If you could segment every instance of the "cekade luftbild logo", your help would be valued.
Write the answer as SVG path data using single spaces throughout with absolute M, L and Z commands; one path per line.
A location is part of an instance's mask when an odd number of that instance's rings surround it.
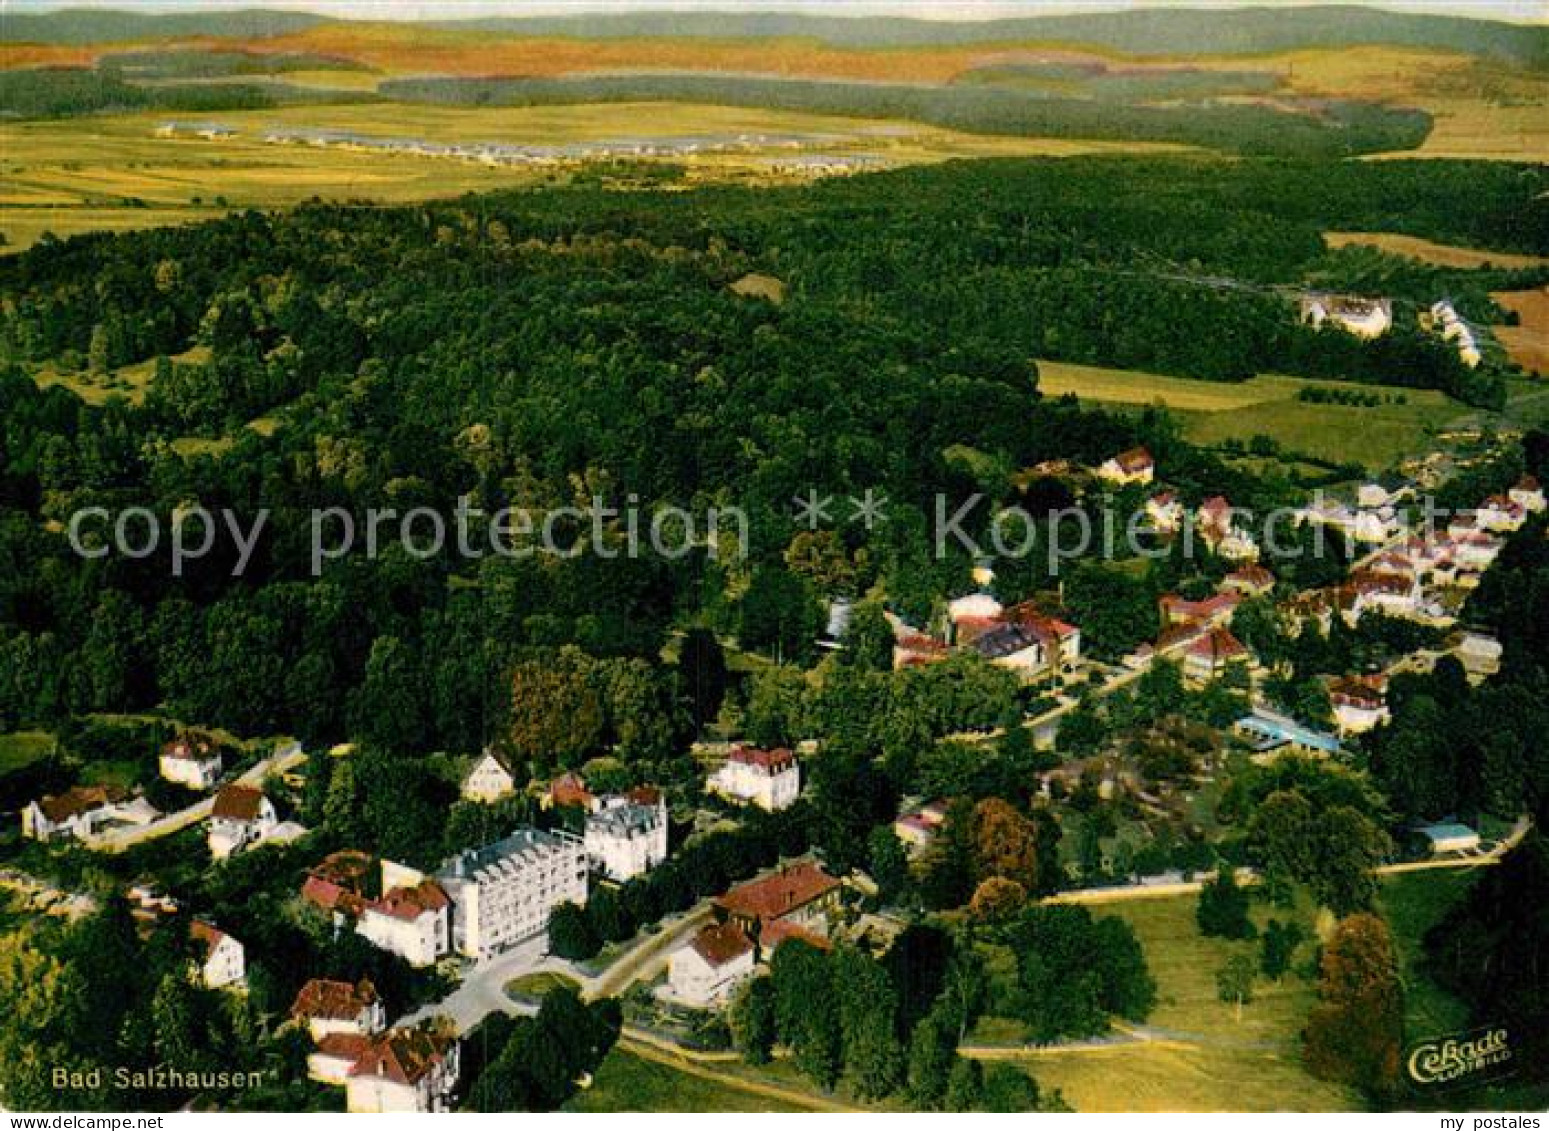
M 1507 1029 L 1487 1027 L 1457 1036 L 1433 1038 L 1414 1045 L 1407 1056 L 1407 1071 L 1412 1081 L 1422 1086 L 1442 1085 L 1477 1075 L 1492 1075 L 1512 1058 Z

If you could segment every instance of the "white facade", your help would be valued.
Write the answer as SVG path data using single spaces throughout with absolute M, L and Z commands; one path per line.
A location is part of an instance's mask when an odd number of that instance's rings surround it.
M 222 757 L 218 749 L 203 753 L 193 750 L 183 753 L 174 750 L 161 753 L 159 761 L 159 772 L 165 780 L 196 790 L 206 790 L 218 783 L 222 770 Z
M 514 776 L 493 752 L 486 751 L 464 780 L 462 787 L 462 796 L 470 800 L 488 803 L 510 796 L 515 792 L 517 783 Z
M 386 1024 L 385 1007 L 368 981 L 356 985 L 314 978 L 301 989 L 292 1008 L 292 1017 L 305 1022 L 313 1042 L 320 1042 L 332 1035 L 369 1036 L 380 1031 Z
M 666 859 L 668 851 L 668 823 L 665 802 L 658 792 L 654 804 L 645 804 L 622 797 L 605 798 L 599 811 L 588 816 L 585 824 L 584 843 L 589 862 L 613 880 L 623 881 L 642 874 Z
M 584 906 L 587 896 L 588 868 L 584 841 L 572 835 L 522 828 L 503 841 L 461 854 L 449 862 L 436 877 L 453 903 L 451 948 L 477 960 L 484 960 L 546 930 L 551 909 L 566 901 Z
M 460 1050 L 456 1040 L 431 1036 L 423 1030 L 396 1030 L 377 1038 L 351 1069 L 346 1084 L 347 1110 L 352 1113 L 410 1113 L 447 1111 L 460 1074 Z
M 689 943 L 673 952 L 669 960 L 668 986 L 671 996 L 691 1006 L 706 1008 L 724 1003 L 742 983 L 755 973 L 755 947 L 738 928 L 728 925 L 707 927 Z
M 357 923 L 357 932 L 378 947 L 400 956 L 412 966 L 421 968 L 432 965 L 449 952 L 451 935 L 451 909 L 449 900 L 436 881 L 427 880 L 415 886 L 390 890 L 380 899 L 366 904 Z
M 726 797 L 751 803 L 769 811 L 781 810 L 795 803 L 800 791 L 800 767 L 793 753 L 787 750 L 768 751 L 737 747 L 732 750 L 726 763 L 709 778 L 707 788 Z
M 225 789 L 217 797 L 211 817 L 207 840 L 213 859 L 225 859 L 266 838 L 278 825 L 277 815 L 271 801 L 256 789 L 238 786 Z
M 206 988 L 212 989 L 242 985 L 245 980 L 245 948 L 240 942 L 230 935 L 208 924 L 196 921 L 191 928 L 193 936 L 205 948 L 205 957 L 198 971 L 198 982 Z

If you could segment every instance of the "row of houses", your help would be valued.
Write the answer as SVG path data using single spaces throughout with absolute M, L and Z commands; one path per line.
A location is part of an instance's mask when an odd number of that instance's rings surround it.
M 437 1112 L 448 1111 L 460 1074 L 460 1042 L 431 1024 L 387 1028 L 385 1005 L 369 979 L 355 983 L 313 978 L 300 989 L 290 1011 L 292 1021 L 306 1029 L 315 1046 L 307 1061 L 309 1077 L 319 1082 L 346 1088 L 347 1109 L 353 1113 Z
M 841 884 L 815 863 L 803 862 L 782 867 L 771 875 L 734 887 L 712 902 L 713 923 L 701 929 L 686 945 L 671 953 L 667 981 L 662 997 L 700 1009 L 723 1005 L 743 983 L 756 975 L 759 964 L 767 964 L 780 944 L 795 938 L 826 950 L 830 914 L 838 908 Z

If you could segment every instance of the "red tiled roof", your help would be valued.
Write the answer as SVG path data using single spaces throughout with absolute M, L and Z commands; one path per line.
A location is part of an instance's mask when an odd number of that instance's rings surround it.
M 1234 581 L 1260 587 L 1271 587 L 1275 582 L 1275 576 L 1266 568 L 1256 564 L 1242 567 L 1232 571 L 1226 575 L 1228 581 Z
M 728 755 L 728 760 L 742 764 L 758 766 L 772 772 L 777 772 L 786 769 L 794 763 L 794 755 L 788 748 L 780 748 L 769 750 L 753 747 L 739 745 L 732 748 Z
M 831 949 L 831 943 L 827 939 L 788 920 L 779 919 L 768 923 L 761 928 L 759 942 L 766 958 L 772 955 L 782 942 L 792 940 L 800 940 L 826 952 Z
M 162 748 L 162 756 L 176 760 L 191 761 L 204 761 L 219 755 L 219 747 L 213 736 L 197 731 L 186 731 Z
M 552 783 L 550 789 L 550 799 L 555 806 L 577 806 L 590 807 L 595 799 L 586 787 L 584 780 L 579 774 L 566 773 Z
M 299 992 L 291 1008 L 291 1015 L 299 1019 L 344 1020 L 354 1021 L 366 1009 L 377 1001 L 377 994 L 371 982 L 365 979 L 354 985 L 347 982 L 313 978 L 305 984 Z
M 354 1063 L 359 1059 L 372 1044 L 372 1038 L 362 1034 L 343 1032 L 333 1032 L 324 1035 L 316 1044 L 317 1052 L 323 1055 Z
M 629 801 L 637 805 L 652 806 L 659 805 L 662 801 L 662 791 L 656 786 L 639 786 L 629 791 L 626 795 Z
M 357 916 L 362 909 L 363 900 L 360 894 L 332 880 L 314 874 L 308 876 L 301 888 L 300 895 L 303 900 L 327 912 L 338 910 Z
M 801 908 L 839 887 L 839 881 L 828 875 L 816 863 L 804 862 L 793 865 L 767 877 L 735 887 L 714 901 L 717 906 L 730 913 L 768 921 L 778 918 Z
M 260 789 L 242 785 L 230 785 L 223 788 L 215 798 L 212 814 L 215 818 L 239 821 L 254 821 L 259 817 L 264 795 Z
M 1216 629 L 1203 635 L 1189 647 L 1187 654 L 1214 662 L 1248 655 L 1248 649 L 1227 629 Z
M 397 888 L 387 893 L 380 899 L 367 904 L 367 908 L 406 922 L 412 922 L 427 913 L 437 912 L 449 906 L 450 902 L 445 892 L 434 880 L 427 879 L 412 887 Z
M 1147 449 L 1143 447 L 1137 447 L 1120 453 L 1114 457 L 1114 461 L 1125 473 L 1132 473 L 1154 467 L 1154 459 Z
M 196 919 L 190 923 L 189 932 L 192 939 L 201 944 L 206 957 L 228 936 L 216 926 L 205 921 Z
M 719 967 L 752 950 L 754 945 L 741 928 L 733 922 L 707 926 L 694 937 L 691 946 L 711 967 Z
M 434 1035 L 424 1028 L 393 1030 L 377 1038 L 369 1044 L 350 1071 L 352 1077 L 375 1076 L 405 1085 L 416 1084 L 440 1064 L 450 1045 L 449 1039 Z
M 36 802 L 50 824 L 58 824 L 79 814 L 103 808 L 122 797 L 121 791 L 108 787 L 97 785 L 93 786 L 76 786 L 59 795 L 44 796 Z

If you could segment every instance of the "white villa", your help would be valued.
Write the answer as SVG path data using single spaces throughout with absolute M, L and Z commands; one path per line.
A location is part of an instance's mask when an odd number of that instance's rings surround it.
M 274 806 L 261 790 L 251 786 L 231 785 L 220 790 L 214 801 L 207 840 L 212 857 L 218 860 L 227 858 L 263 840 L 275 831 L 279 824 Z
M 238 940 L 206 921 L 194 920 L 190 925 L 190 934 L 203 956 L 195 973 L 198 984 L 211 989 L 243 985 L 245 981 L 245 947 Z
M 486 803 L 496 801 L 514 794 L 517 786 L 516 776 L 506 755 L 491 747 L 486 749 L 462 783 L 461 792 L 465 799 Z
M 583 840 L 570 834 L 522 828 L 503 840 L 476 850 L 467 851 L 449 861 L 435 878 L 452 902 L 452 949 L 482 961 L 546 930 L 551 909 L 564 902 L 585 905 L 588 888 L 587 856 Z
M 609 878 L 621 882 L 642 874 L 666 859 L 668 851 L 668 824 L 665 800 L 660 790 L 647 787 L 631 791 L 628 795 L 603 797 L 600 809 L 586 818 L 584 834 L 585 849 L 591 865 L 600 870 Z
M 380 948 L 400 956 L 413 967 L 431 966 L 450 951 L 451 904 L 448 896 L 435 880 L 422 876 L 416 884 L 392 887 L 381 898 L 364 903 L 357 925 L 357 932 Z
M 113 786 L 75 786 L 59 795 L 48 795 L 30 802 L 22 811 L 22 832 L 24 837 L 45 841 L 69 837 L 84 841 L 99 833 L 104 826 L 113 824 L 146 825 L 160 816 L 158 812 L 144 797 L 131 797 Z
M 1153 482 L 1155 474 L 1155 460 L 1145 447 L 1138 447 L 1120 453 L 1104 461 L 1096 470 L 1097 477 L 1116 486 L 1125 486 L 1133 484 L 1147 485 Z
M 385 1008 L 371 982 L 364 979 L 355 984 L 323 979 L 311 979 L 299 991 L 290 1011 L 293 1019 L 306 1025 L 314 1042 L 320 1042 L 331 1034 L 369 1036 L 381 1030 L 386 1024 Z
M 395 1029 L 371 1040 L 349 1072 L 346 1080 L 347 1110 L 352 1113 L 442 1112 L 448 1110 L 460 1073 L 460 1049 L 456 1039 L 441 1035 L 424 1025 L 411 1029 Z
M 223 760 L 219 746 L 211 736 L 196 732 L 186 732 L 162 748 L 159 759 L 159 773 L 165 780 L 197 790 L 208 790 L 218 782 L 223 768 Z
M 800 792 L 800 768 L 795 756 L 789 749 L 766 750 L 739 745 L 732 748 L 724 765 L 709 777 L 706 788 L 728 798 L 751 803 L 769 811 L 784 809 L 795 802 Z
M 688 944 L 673 952 L 669 960 L 668 986 L 671 996 L 691 1006 L 706 1008 L 724 1003 L 743 982 L 754 976 L 756 956 L 754 944 L 737 924 L 729 922 L 706 926 Z

